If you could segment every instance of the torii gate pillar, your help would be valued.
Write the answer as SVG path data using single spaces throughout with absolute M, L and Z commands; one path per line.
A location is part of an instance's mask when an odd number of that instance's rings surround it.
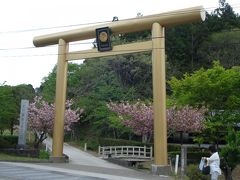
M 55 162 L 64 162 L 68 160 L 63 156 L 63 152 L 64 132 L 64 123 L 65 105 L 66 97 L 67 81 L 67 77 L 68 61 L 66 60 L 66 56 L 68 52 L 69 45 L 63 39 L 59 39 L 58 48 L 58 55 L 57 70 L 56 85 L 55 114 L 55 120 L 53 132 L 52 157 L 51 155 L 50 160 L 50 161 Z
M 152 26 L 152 68 L 153 90 L 153 97 L 154 127 L 154 163 L 152 166 L 152 170 L 153 174 L 170 174 L 170 166 L 168 165 L 167 142 L 167 131 L 166 108 L 166 96 L 165 63 L 165 37 L 164 28 L 158 23 L 154 23 Z

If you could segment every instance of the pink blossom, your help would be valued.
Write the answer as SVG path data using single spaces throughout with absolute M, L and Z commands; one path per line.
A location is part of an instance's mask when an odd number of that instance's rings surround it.
M 42 97 L 34 97 L 34 102 L 30 103 L 28 115 L 29 125 L 30 128 L 37 132 L 52 133 L 54 121 L 55 113 L 55 105 L 47 103 L 46 101 L 42 100 Z M 73 110 L 70 108 L 72 104 L 72 100 L 67 100 L 66 103 L 65 119 L 64 128 L 66 131 L 70 131 L 72 123 L 78 122 L 80 119 L 80 115 L 82 112 L 82 110 Z
M 110 110 L 116 112 L 122 120 L 122 124 L 126 126 L 131 128 L 136 135 L 146 135 L 153 134 L 153 108 L 151 104 L 147 105 L 138 101 L 138 102 L 134 104 L 130 104 L 129 102 L 115 103 L 112 102 L 107 105 Z M 167 110 L 168 132 L 198 132 L 202 130 L 203 128 L 204 115 L 206 111 L 206 108 L 197 109 L 189 106 L 185 106 L 179 109 L 173 107 Z

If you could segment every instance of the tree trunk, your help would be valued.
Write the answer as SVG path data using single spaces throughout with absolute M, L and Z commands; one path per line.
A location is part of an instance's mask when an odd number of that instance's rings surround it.
M 43 132 L 38 136 L 39 135 L 34 136 L 38 139 L 36 141 L 35 139 L 34 148 L 37 149 L 38 149 L 41 142 L 42 143 L 47 137 L 47 135 Z
M 183 145 L 183 132 L 180 132 L 180 136 L 181 146 Z
M 131 141 L 132 140 L 132 136 L 130 132 L 128 135 L 129 140 Z
M 147 143 L 150 143 L 152 138 L 152 134 L 151 133 L 148 137 Z
M 142 143 L 147 143 L 147 139 L 148 140 L 146 133 L 145 135 L 142 135 Z

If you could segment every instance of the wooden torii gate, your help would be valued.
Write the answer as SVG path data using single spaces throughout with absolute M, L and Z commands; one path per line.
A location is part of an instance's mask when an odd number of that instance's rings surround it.
M 110 56 L 137 52 L 152 51 L 152 60 L 153 96 L 154 120 L 154 163 L 152 166 L 153 173 L 158 174 L 166 174 L 166 169 L 168 169 L 167 142 L 167 132 L 166 109 L 166 90 L 165 67 L 165 38 L 164 27 L 170 27 L 182 24 L 205 20 L 205 12 L 202 6 L 193 7 L 164 13 L 119 21 L 115 21 L 110 23 L 87 27 L 68 31 L 40 36 L 34 38 L 33 42 L 36 47 L 41 47 L 51 45 L 58 44 L 58 51 L 57 74 L 56 82 L 55 117 L 53 135 L 53 143 L 51 160 L 54 162 L 64 162 L 63 151 L 64 123 L 65 102 L 66 97 L 68 61 L 82 59 L 97 57 Z M 103 27 L 108 27 L 111 31 L 112 34 L 117 34 L 141 31 L 146 30 L 152 30 L 152 39 L 149 41 L 113 46 L 110 51 L 100 52 L 97 48 L 93 49 L 73 52 L 68 52 L 69 42 L 77 41 L 96 38 L 96 30 Z

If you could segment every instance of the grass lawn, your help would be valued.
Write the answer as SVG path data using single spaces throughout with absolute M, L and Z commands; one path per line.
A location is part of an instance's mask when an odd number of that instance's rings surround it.
M 28 157 L 24 157 L 12 155 L 0 152 L 0 161 L 6 161 L 21 162 L 48 162 L 48 160 L 44 159 L 34 158 Z

